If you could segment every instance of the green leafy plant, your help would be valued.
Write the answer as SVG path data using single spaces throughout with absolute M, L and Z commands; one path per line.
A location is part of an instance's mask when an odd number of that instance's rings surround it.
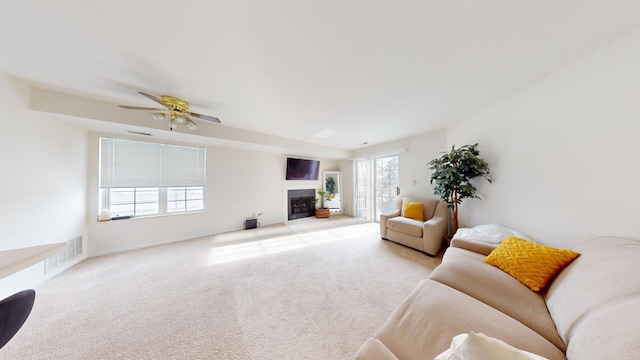
M 335 189 L 336 183 L 333 177 L 332 178 L 331 176 L 326 178 L 325 186 L 328 193 L 335 193 Z
M 477 177 L 484 177 L 490 184 L 492 181 L 489 166 L 483 159 L 479 158 L 479 151 L 475 148 L 479 145 L 477 143 L 473 145 L 465 145 L 458 148 L 452 146 L 451 150 L 447 152 L 443 152 L 441 157 L 432 160 L 427 164 L 429 168 L 434 171 L 431 176 L 430 182 L 434 187 L 434 194 L 440 197 L 440 199 L 447 203 L 447 207 L 452 210 L 452 233 L 458 230 L 458 205 L 466 198 L 482 199 L 476 193 L 477 189 L 470 181 Z
M 319 200 L 320 204 L 320 208 L 324 209 L 325 208 L 325 204 L 324 202 L 332 199 L 334 195 L 332 194 L 327 194 L 327 192 L 322 190 L 318 190 L 317 192 L 319 196 L 317 197 L 319 198 L 315 199 L 315 200 L 316 205 Z

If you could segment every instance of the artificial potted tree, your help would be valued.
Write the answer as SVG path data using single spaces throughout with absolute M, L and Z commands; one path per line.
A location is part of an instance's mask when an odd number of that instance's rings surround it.
M 323 190 L 320 189 L 316 192 L 318 193 L 318 197 L 315 201 L 316 205 L 320 201 L 320 208 L 316 207 L 315 209 L 315 213 L 316 217 L 321 218 L 328 218 L 330 215 L 330 211 L 328 207 L 325 207 L 325 201 L 329 200 L 331 199 L 333 195 L 331 194 L 327 194 L 327 192 Z
M 451 234 L 455 234 L 458 228 L 458 205 L 466 198 L 482 199 L 476 193 L 477 189 L 470 181 L 477 177 L 484 177 L 490 184 L 492 181 L 489 166 L 483 159 L 479 158 L 479 151 L 475 148 L 479 145 L 477 143 L 473 145 L 465 145 L 458 148 L 452 146 L 451 150 L 447 152 L 443 152 L 441 157 L 432 160 L 427 164 L 429 168 L 434 171 L 430 178 L 430 182 L 434 187 L 434 194 L 438 196 L 443 201 L 447 203 L 447 207 L 451 210 Z

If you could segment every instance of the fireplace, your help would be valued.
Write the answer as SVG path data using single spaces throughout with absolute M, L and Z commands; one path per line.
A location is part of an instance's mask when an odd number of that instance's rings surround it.
M 287 202 L 288 208 L 288 220 L 290 220 L 307 217 L 314 216 L 315 212 L 315 189 L 298 189 L 296 190 L 288 190 Z

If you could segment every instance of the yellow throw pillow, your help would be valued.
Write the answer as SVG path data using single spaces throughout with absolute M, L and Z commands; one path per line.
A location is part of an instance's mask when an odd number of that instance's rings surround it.
M 413 219 L 421 221 L 424 221 L 423 210 L 423 202 L 403 202 L 403 206 L 402 213 L 404 217 Z
M 485 258 L 485 262 L 499 268 L 509 274 L 534 291 L 540 291 L 566 266 L 579 256 L 579 253 L 568 249 L 560 249 L 542 245 L 529 241 L 518 238 L 513 235 L 507 238 Z

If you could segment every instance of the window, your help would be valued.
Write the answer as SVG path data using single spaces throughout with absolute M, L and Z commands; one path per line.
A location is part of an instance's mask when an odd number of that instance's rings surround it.
M 189 147 L 109 138 L 100 138 L 100 209 L 108 208 L 114 216 L 139 216 L 198 211 L 204 209 L 205 159 L 206 153 L 204 148 Z
M 191 211 L 202 210 L 204 206 L 204 187 L 169 187 L 167 190 L 167 212 L 169 213 Z
M 154 215 L 159 213 L 159 188 L 116 188 L 106 189 L 104 196 L 108 196 L 106 203 L 113 214 L 119 216 L 125 216 L 130 215 L 135 216 Z

